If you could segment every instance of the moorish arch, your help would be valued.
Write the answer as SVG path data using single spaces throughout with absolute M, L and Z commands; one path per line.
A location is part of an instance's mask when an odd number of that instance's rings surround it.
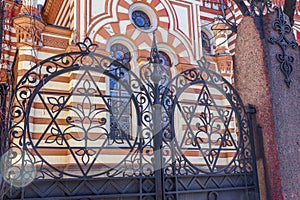
M 138 10 L 138 9 L 147 10 L 146 8 L 150 8 L 156 16 L 149 14 L 149 10 L 146 14 L 152 15 L 149 17 L 157 17 L 157 25 L 156 34 L 157 42 L 168 44 L 175 50 L 179 58 L 179 62 L 188 63 L 193 61 L 194 59 L 193 49 L 188 37 L 181 33 L 177 28 L 176 21 L 177 21 L 175 12 L 172 6 L 162 1 L 151 0 L 147 2 L 133 1 L 136 2 L 132 4 L 125 1 L 120 1 L 116 4 L 107 3 L 107 9 L 111 9 L 103 21 L 103 15 L 99 15 L 91 20 L 88 28 L 87 29 L 87 36 L 88 36 L 99 45 L 100 49 L 106 49 L 107 40 L 113 36 L 120 35 L 129 39 L 134 42 L 138 50 L 138 56 L 144 58 L 148 56 L 150 51 L 153 37 L 149 32 L 141 30 L 132 23 L 132 19 L 130 19 L 133 7 Z

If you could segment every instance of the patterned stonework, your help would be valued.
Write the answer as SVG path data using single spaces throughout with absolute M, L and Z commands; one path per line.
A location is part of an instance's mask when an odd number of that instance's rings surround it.
M 57 38 L 49 36 L 44 36 L 43 38 L 43 42 L 44 46 L 48 46 L 58 48 L 66 49 L 68 46 L 68 40 L 66 39 L 61 38 Z

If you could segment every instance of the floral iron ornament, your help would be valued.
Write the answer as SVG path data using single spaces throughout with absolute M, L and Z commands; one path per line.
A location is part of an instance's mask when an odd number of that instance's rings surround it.
M 279 8 L 278 10 L 277 8 L 278 17 L 273 23 L 273 29 L 277 31 L 279 33 L 279 37 L 278 38 L 270 37 L 269 40 L 270 43 L 279 45 L 282 51 L 282 53 L 277 53 L 276 56 L 277 59 L 280 63 L 280 68 L 283 73 L 285 76 L 285 81 L 288 87 L 290 87 L 291 81 L 291 75 L 293 71 L 293 67 L 292 64 L 294 61 L 294 57 L 286 54 L 289 47 L 291 47 L 295 49 L 297 47 L 297 43 L 293 40 L 294 41 L 289 41 L 287 37 L 287 34 L 291 33 L 292 29 L 287 19 L 284 18 L 283 12 L 281 8 Z

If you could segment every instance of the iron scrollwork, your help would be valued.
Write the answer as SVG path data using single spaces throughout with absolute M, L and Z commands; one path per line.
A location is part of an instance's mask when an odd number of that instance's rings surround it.
M 238 94 L 226 80 L 216 73 L 209 69 L 210 64 L 204 59 L 199 61 L 199 68 L 195 68 L 184 71 L 172 79 L 164 93 L 163 98 L 164 106 L 167 111 L 169 120 L 168 129 L 170 129 L 173 139 L 164 139 L 166 152 L 171 152 L 175 145 L 177 150 L 173 153 L 173 159 L 171 155 L 166 163 L 166 169 L 176 174 L 201 174 L 228 173 L 251 172 L 253 171 L 250 136 L 248 125 L 249 124 L 244 107 Z M 174 117 L 176 112 L 184 120 L 183 125 L 185 127 L 182 132 L 176 129 L 176 121 Z M 197 92 L 195 97 L 196 101 L 184 100 L 183 94 L 187 95 L 192 88 L 197 88 Z M 199 160 L 191 162 L 189 154 L 198 152 Z M 218 98 L 222 98 L 228 102 L 221 104 L 218 103 Z M 177 161 L 177 166 L 169 165 L 168 160 L 171 164 L 172 159 Z M 222 154 L 227 154 L 227 161 L 222 160 Z M 237 124 L 236 132 L 231 129 Z M 218 90 L 217 95 L 211 90 Z
M 150 65 L 141 67 L 139 76 L 118 62 L 95 51 L 96 47 L 89 38 L 83 43 L 78 43 L 79 51 L 58 55 L 45 60 L 28 71 L 20 80 L 16 86 L 10 106 L 9 113 L 13 122 L 9 130 L 10 148 L 5 157 L 5 165 L 1 162 L 8 182 L 17 187 L 27 186 L 33 179 L 61 180 L 72 178 L 79 185 L 82 180 L 98 181 L 102 184 L 100 188 L 105 188 L 110 184 L 122 184 L 126 181 L 131 184 L 141 183 L 140 199 L 156 199 L 160 195 L 164 195 L 162 199 L 176 199 L 174 185 L 179 184 L 180 179 L 193 179 L 187 182 L 193 183 L 194 179 L 196 186 L 205 189 L 202 185 L 216 184 L 219 189 L 218 181 L 222 176 L 228 179 L 237 179 L 245 175 L 250 177 L 253 173 L 253 150 L 251 146 L 251 135 L 249 131 L 249 122 L 241 100 L 234 88 L 222 77 L 210 69 L 210 64 L 204 59 L 200 60 L 197 67 L 185 70 L 172 78 L 160 63 L 157 50 L 153 49 Z M 130 133 L 118 123 L 128 106 L 131 110 L 131 117 L 135 116 Z M 122 89 L 122 95 L 106 92 L 105 85 L 109 79 L 116 80 Z M 53 88 L 50 84 L 58 80 L 69 83 L 70 89 Z M 126 184 L 122 190 L 117 185 L 115 189 L 123 194 L 133 192 Z M 131 137 L 115 137 L 112 133 L 116 131 Z M 68 159 L 68 164 L 59 164 L 60 159 Z M 157 185 L 162 180 L 166 181 L 158 191 Z M 101 189 L 92 190 L 98 195 L 103 194 Z M 53 152 L 57 154 L 56 159 L 50 156 Z M 202 183 L 209 181 L 204 177 L 210 177 L 210 184 Z M 192 183 L 185 186 L 185 188 L 194 187 Z M 114 117 L 114 125 L 109 121 Z M 210 198 L 216 197 L 214 192 Z M 190 94 L 196 96 L 187 98 Z M 35 117 L 40 116 L 43 121 Z M 93 183 L 86 186 L 92 187 Z M 245 187 L 251 184 L 247 182 Z
M 27 72 L 16 86 L 14 99 L 11 103 L 10 114 L 14 122 L 8 131 L 11 136 L 10 155 L 20 155 L 16 156 L 7 156 L 10 169 L 16 170 L 16 174 L 20 174 L 20 177 L 13 176 L 8 178 L 12 184 L 24 178 L 24 168 L 19 167 L 25 160 L 28 166 L 36 166 L 36 177 L 41 178 L 82 177 L 117 176 L 121 173 L 125 176 L 131 176 L 133 167 L 138 160 L 133 159 L 140 151 L 136 151 L 138 144 L 145 144 L 140 137 L 128 138 L 115 138 L 110 135 L 112 131 L 109 130 L 109 115 L 119 119 L 112 111 L 116 105 L 110 103 L 112 98 L 119 98 L 127 105 L 132 105 L 137 116 L 141 116 L 138 101 L 147 102 L 145 93 L 139 91 L 142 86 L 137 76 L 113 59 L 95 53 L 96 47 L 88 37 L 83 43 L 78 43 L 79 51 L 54 56 L 40 63 Z M 105 163 L 102 153 L 112 148 L 110 145 L 122 145 L 126 147 L 128 154 L 124 154 L 121 160 L 109 167 L 98 164 Z M 44 148 L 53 151 L 67 151 L 74 163 L 69 167 L 61 167 L 52 163 L 51 159 L 44 155 Z M 99 86 L 105 77 L 117 80 L 122 86 L 126 94 L 122 96 L 113 96 L 105 93 L 103 89 Z M 74 83 L 69 83 L 72 87 L 69 91 L 53 89 L 49 90 L 55 78 L 63 78 L 62 74 L 73 74 Z M 37 130 L 36 125 L 31 125 L 32 118 L 39 109 L 43 110 L 43 119 L 48 123 Z M 141 117 L 136 117 L 135 136 L 141 134 Z M 122 79 L 124 73 L 131 78 L 130 82 Z M 122 68 L 122 74 L 113 73 L 117 70 Z M 116 127 L 122 131 L 122 127 L 118 123 Z M 9 170 L 7 166 L 5 171 L 10 175 Z M 118 108 L 122 114 L 122 109 Z
M 293 67 L 292 65 L 294 61 L 294 57 L 290 55 L 289 56 L 287 50 L 291 47 L 294 49 L 298 46 L 295 40 L 290 41 L 286 36 L 292 32 L 292 28 L 288 21 L 284 16 L 283 12 L 281 8 L 277 8 L 277 18 L 273 23 L 273 29 L 278 32 L 279 36 L 277 38 L 273 37 L 269 37 L 269 42 L 272 44 L 276 44 L 280 46 L 282 53 L 278 53 L 276 54 L 276 58 L 280 64 L 280 69 L 284 75 L 285 77 L 285 81 L 287 86 L 290 87 L 291 81 L 291 75 L 293 71 Z
M 273 8 L 272 10 L 272 0 L 248 0 L 248 1 L 250 4 L 251 14 L 255 16 L 262 16 L 267 14 L 268 13 L 272 12 Z

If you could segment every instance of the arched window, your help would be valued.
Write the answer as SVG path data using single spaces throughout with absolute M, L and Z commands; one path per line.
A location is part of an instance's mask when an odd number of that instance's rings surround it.
M 119 62 L 129 68 L 129 63 L 131 59 L 131 56 L 129 51 L 128 48 L 121 44 L 117 43 L 118 44 L 113 44 L 110 49 L 110 51 L 111 57 Z
M 167 53 L 166 53 L 162 51 L 157 52 L 159 53 L 160 64 L 163 66 L 165 71 L 163 72 L 162 73 L 162 79 L 161 83 L 164 87 L 162 87 L 160 92 L 163 93 L 165 90 L 165 88 L 168 84 L 169 82 L 172 78 L 171 67 L 172 65 L 171 60 Z M 164 108 L 162 114 L 162 123 L 163 127 L 166 127 L 168 124 L 168 117 L 167 113 Z M 165 129 L 164 128 L 163 134 L 164 136 L 169 137 L 170 131 L 171 130 Z
M 131 125 L 131 112 L 130 99 L 130 95 L 126 89 L 122 86 L 118 80 L 111 78 L 109 80 L 109 89 L 111 110 L 110 121 L 110 139 L 130 139 Z M 131 56 L 129 50 L 123 45 L 118 43 L 112 45 L 110 49 L 110 53 L 112 58 L 124 65 L 125 67 L 130 68 L 130 64 Z M 129 83 L 130 79 L 128 74 L 125 69 L 118 66 L 110 65 L 110 70 L 113 75 L 117 77 L 121 80 Z
M 210 40 L 207 34 L 202 31 L 201 32 L 202 44 L 202 48 L 203 54 L 210 54 L 211 52 Z
M 171 67 L 172 65 L 170 57 L 165 52 L 161 51 L 159 51 L 159 56 L 161 64 L 163 65 L 165 69 L 169 76 L 169 79 L 173 78 L 171 76 Z
M 161 63 L 162 64 L 165 66 L 168 66 L 170 69 L 171 65 L 171 60 L 169 56 L 164 52 L 163 51 L 159 51 L 159 55 Z

